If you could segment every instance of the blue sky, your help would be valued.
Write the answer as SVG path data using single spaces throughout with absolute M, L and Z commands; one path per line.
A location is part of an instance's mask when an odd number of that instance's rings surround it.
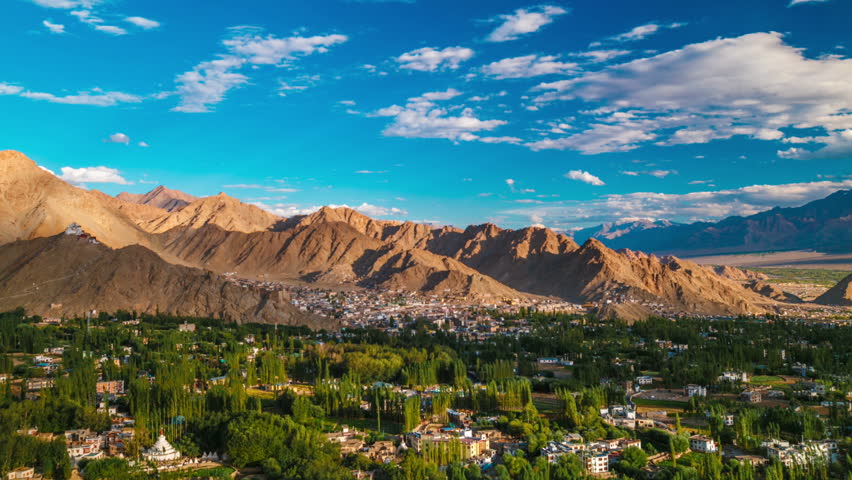
M 778 205 L 797 205 L 852 185 L 852 36 L 849 32 L 852 4 L 844 0 L 781 0 L 693 2 L 643 1 L 574 2 L 313 0 L 309 1 L 5 0 L 0 25 L 3 67 L 0 73 L 0 148 L 20 150 L 67 181 L 110 193 L 147 191 L 159 183 L 200 196 L 224 192 L 282 215 L 302 214 L 322 205 L 348 205 L 377 217 L 461 225 L 490 221 L 512 228 L 537 223 L 564 231 L 629 217 L 689 221 L 752 213 Z

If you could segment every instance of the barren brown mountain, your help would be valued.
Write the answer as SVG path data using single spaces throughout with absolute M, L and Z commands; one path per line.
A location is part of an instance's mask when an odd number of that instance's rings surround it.
M 358 286 L 459 295 L 495 300 L 533 295 L 560 297 L 578 303 L 591 301 L 603 305 L 622 305 L 615 313 L 638 318 L 645 315 L 650 304 L 661 304 L 682 312 L 732 315 L 764 312 L 775 301 L 740 285 L 745 279 L 730 280 L 745 272 L 730 272 L 724 277 L 707 268 L 672 257 L 661 258 L 627 250 L 615 252 L 594 239 L 579 246 L 571 238 L 544 228 L 533 227 L 508 231 L 487 223 L 462 230 L 450 227 L 434 228 L 423 224 L 377 220 L 346 208 L 323 208 L 310 215 L 284 219 L 222 194 L 197 200 L 171 211 L 148 205 L 129 202 L 72 187 L 16 152 L 3 152 L 0 159 L 0 242 L 54 235 L 74 221 L 110 246 L 143 245 L 170 262 L 221 273 L 232 272 L 248 277 L 313 283 L 323 286 Z M 165 188 L 151 192 L 149 199 L 173 197 Z M 141 198 L 123 196 L 138 202 Z
M 419 247 L 439 255 L 455 259 L 473 269 L 519 291 L 539 295 L 559 297 L 578 302 L 603 302 L 629 297 L 644 303 L 662 303 L 681 310 L 704 314 L 722 314 L 729 315 L 765 312 L 763 305 L 773 301 L 742 287 L 739 283 L 722 277 L 707 269 L 687 261 L 670 257 L 664 259 L 629 250 L 615 252 L 593 238 L 580 247 L 570 238 L 545 228 L 531 227 L 518 230 L 505 230 L 491 224 L 472 226 L 464 230 L 450 228 L 434 229 L 424 225 L 377 221 L 347 209 L 325 209 L 299 220 L 300 225 L 315 225 L 330 220 L 348 223 L 356 230 L 377 239 L 389 241 L 398 246 Z M 640 317 L 648 313 L 639 307 L 619 314 Z
M 746 282 L 744 286 L 749 289 L 774 300 L 787 303 L 803 303 L 803 300 L 799 297 L 791 293 L 786 292 L 775 286 L 768 283 L 756 280 Z
M 850 275 L 844 278 L 833 287 L 814 300 L 814 303 L 825 305 L 846 306 L 852 306 L 852 273 Z
M 81 236 L 60 234 L 56 236 L 15 242 L 0 247 L 0 311 L 23 306 L 29 312 L 46 316 L 66 316 L 83 315 L 90 310 L 113 312 L 120 309 L 147 313 L 164 312 L 180 315 L 216 318 L 238 322 L 259 322 L 285 324 L 307 324 L 329 328 L 334 322 L 303 313 L 293 307 L 284 293 L 240 287 L 211 272 L 169 264 L 146 248 L 136 245 L 114 250 Z
M 123 192 L 116 196 L 119 200 L 126 202 L 152 206 L 167 211 L 173 211 L 185 206 L 199 199 L 198 198 L 180 191 L 169 189 L 163 186 L 159 186 L 145 194 L 135 194 Z
M 113 247 L 120 247 L 135 244 L 146 244 L 146 235 L 128 215 L 138 215 L 137 218 L 148 218 L 151 214 L 150 207 L 136 205 L 129 207 L 120 201 L 96 191 L 86 191 L 72 186 L 38 166 L 20 152 L 2 151 L 0 155 L 0 244 L 22 239 L 28 239 L 54 235 L 63 231 L 71 222 L 76 222 L 104 243 Z
M 151 233 L 162 233 L 175 228 L 188 228 L 197 229 L 207 225 L 214 225 L 226 230 L 247 233 L 270 230 L 284 220 L 253 205 L 245 204 L 234 198 L 221 193 L 218 195 L 199 199 L 171 212 L 165 212 L 160 216 L 149 221 L 140 222 L 138 226 Z
M 187 263 L 222 272 L 234 272 L 246 276 L 278 280 L 296 280 L 328 286 L 351 285 L 367 286 L 434 293 L 450 293 L 499 299 L 522 297 L 520 293 L 455 260 L 423 250 L 405 248 L 364 235 L 347 223 L 338 221 L 295 223 L 282 231 L 274 231 L 247 233 L 229 231 L 210 225 L 198 229 L 184 228 L 173 229 L 155 239 L 158 249 Z

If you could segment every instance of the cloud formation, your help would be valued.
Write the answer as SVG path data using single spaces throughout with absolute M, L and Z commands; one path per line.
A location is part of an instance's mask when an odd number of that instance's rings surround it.
M 42 23 L 51 33 L 57 34 L 61 34 L 65 33 L 65 25 L 52 23 L 46 19 Z
M 587 226 L 629 218 L 663 219 L 684 222 L 715 220 L 734 215 L 748 216 L 777 206 L 784 207 L 798 206 L 825 197 L 838 190 L 852 188 L 852 179 L 810 182 L 773 185 L 754 185 L 732 189 L 674 194 L 647 192 L 602 195 L 599 199 L 584 201 L 560 202 L 508 210 L 500 213 L 522 216 L 529 219 L 533 216 L 545 217 L 560 225 Z
M 129 185 L 133 184 L 122 177 L 119 170 L 103 166 L 85 167 L 80 168 L 64 167 L 61 168 L 61 174 L 59 178 L 73 185 L 85 188 L 88 183 L 108 183 L 124 185 Z
M 129 145 L 130 141 L 130 137 L 123 133 L 117 133 L 110 135 L 107 139 L 103 140 L 108 143 L 118 143 L 122 144 Z
M 158 22 L 147 18 L 136 16 L 131 16 L 124 19 L 127 22 L 132 24 L 145 30 L 149 30 L 158 28 L 162 25 Z
M 586 171 L 580 170 L 572 170 L 567 173 L 564 176 L 569 179 L 585 183 L 596 186 L 604 186 L 605 184 L 599 177 L 595 176 L 590 173 Z
M 590 44 L 592 48 L 598 47 L 606 43 L 621 43 L 639 41 L 651 36 L 662 30 L 680 28 L 686 26 L 686 23 L 680 22 L 675 22 L 667 24 L 662 24 L 655 22 L 649 23 L 637 26 L 626 32 L 606 38 L 602 41 L 597 41 Z
M 455 46 L 442 49 L 438 49 L 431 47 L 426 47 L 407 52 L 401 55 L 395 59 L 401 69 L 429 72 L 433 72 L 439 70 L 453 70 L 458 69 L 461 63 L 468 60 L 473 57 L 474 51 L 468 48 Z
M 574 149 L 588 154 L 631 150 L 652 141 L 659 145 L 694 144 L 740 135 L 762 140 L 781 140 L 784 136 L 780 128 L 823 129 L 826 135 L 804 139 L 803 144 L 785 152 L 781 156 L 804 158 L 832 155 L 849 150 L 846 131 L 852 129 L 852 85 L 847 79 L 852 77 L 852 60 L 836 57 L 814 59 L 805 57 L 802 50 L 786 44 L 781 34 L 770 31 L 688 45 L 680 49 L 614 66 L 570 79 L 540 84 L 534 89 L 542 93 L 534 100 L 539 104 L 562 100 L 578 99 L 597 104 L 598 108 L 584 112 L 588 122 L 586 130 L 572 135 L 545 139 L 528 144 L 533 149 Z M 827 148 L 815 152 L 804 145 L 821 145 Z
M 517 78 L 527 78 L 544 75 L 563 74 L 570 74 L 578 71 L 578 64 L 571 62 L 559 62 L 557 56 L 546 56 L 529 55 L 525 56 L 503 59 L 489 64 L 482 67 L 482 72 L 487 75 L 498 79 Z
M 517 39 L 524 35 L 536 32 L 543 27 L 553 22 L 556 17 L 568 13 L 566 9 L 556 6 L 545 5 L 526 9 L 518 9 L 511 14 L 500 15 L 491 21 L 502 23 L 487 37 L 487 41 L 492 42 L 503 42 Z
M 275 204 L 268 204 L 261 202 L 253 202 L 251 204 L 282 217 L 290 217 L 295 216 L 308 215 L 317 211 L 324 206 L 304 206 L 296 204 L 287 204 L 283 203 Z M 352 209 L 369 216 L 376 217 L 396 217 L 409 215 L 406 210 L 395 207 L 390 207 L 378 206 L 364 202 L 356 206 L 330 204 L 326 206 L 333 208 L 347 208 Z
M 348 38 L 344 35 L 336 34 L 310 37 L 296 36 L 281 38 L 270 35 L 262 35 L 262 29 L 251 27 L 232 29 L 232 35 L 222 42 L 228 52 L 217 59 L 200 63 L 191 70 L 176 76 L 177 92 L 180 97 L 180 103 L 172 110 L 187 113 L 211 112 L 211 107 L 223 101 L 229 91 L 248 82 L 249 78 L 238 71 L 248 66 L 272 65 L 280 67 L 290 67 L 297 57 L 327 52 L 331 46 L 346 42 Z
M 462 94 L 453 88 L 446 91 L 425 93 L 419 97 L 409 98 L 405 106 L 393 105 L 377 111 L 370 116 L 393 118 L 393 122 L 386 127 L 382 133 L 386 136 L 413 138 L 444 138 L 455 142 L 465 141 L 484 140 L 475 134 L 482 131 L 489 131 L 506 124 L 504 120 L 482 120 L 476 117 L 472 109 L 463 107 L 457 115 L 450 114 L 451 108 L 442 107 L 435 102 L 449 100 Z

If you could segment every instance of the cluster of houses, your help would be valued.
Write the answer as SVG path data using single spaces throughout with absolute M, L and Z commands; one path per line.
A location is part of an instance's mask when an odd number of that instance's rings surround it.
M 624 438 L 609 440 L 602 440 L 594 442 L 583 442 L 582 437 L 576 434 L 569 434 L 560 442 L 550 442 L 541 449 L 541 456 L 554 464 L 563 454 L 575 454 L 581 459 L 587 471 L 592 474 L 606 474 L 612 465 L 620 461 L 623 451 L 630 447 L 641 448 L 641 440 Z
M 779 440 L 772 439 L 762 443 L 762 447 L 766 448 L 768 458 L 776 459 L 786 466 L 799 465 L 808 465 L 820 462 L 829 463 L 836 461 L 838 447 L 837 442 L 829 440 L 817 441 L 811 441 L 793 445 L 788 442 Z

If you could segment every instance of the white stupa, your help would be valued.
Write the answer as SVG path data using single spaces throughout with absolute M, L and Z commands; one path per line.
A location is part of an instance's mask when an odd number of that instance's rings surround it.
M 167 440 L 164 434 L 161 432 L 155 444 L 151 447 L 143 452 L 143 456 L 146 460 L 158 463 L 168 462 L 179 459 L 181 455 Z

